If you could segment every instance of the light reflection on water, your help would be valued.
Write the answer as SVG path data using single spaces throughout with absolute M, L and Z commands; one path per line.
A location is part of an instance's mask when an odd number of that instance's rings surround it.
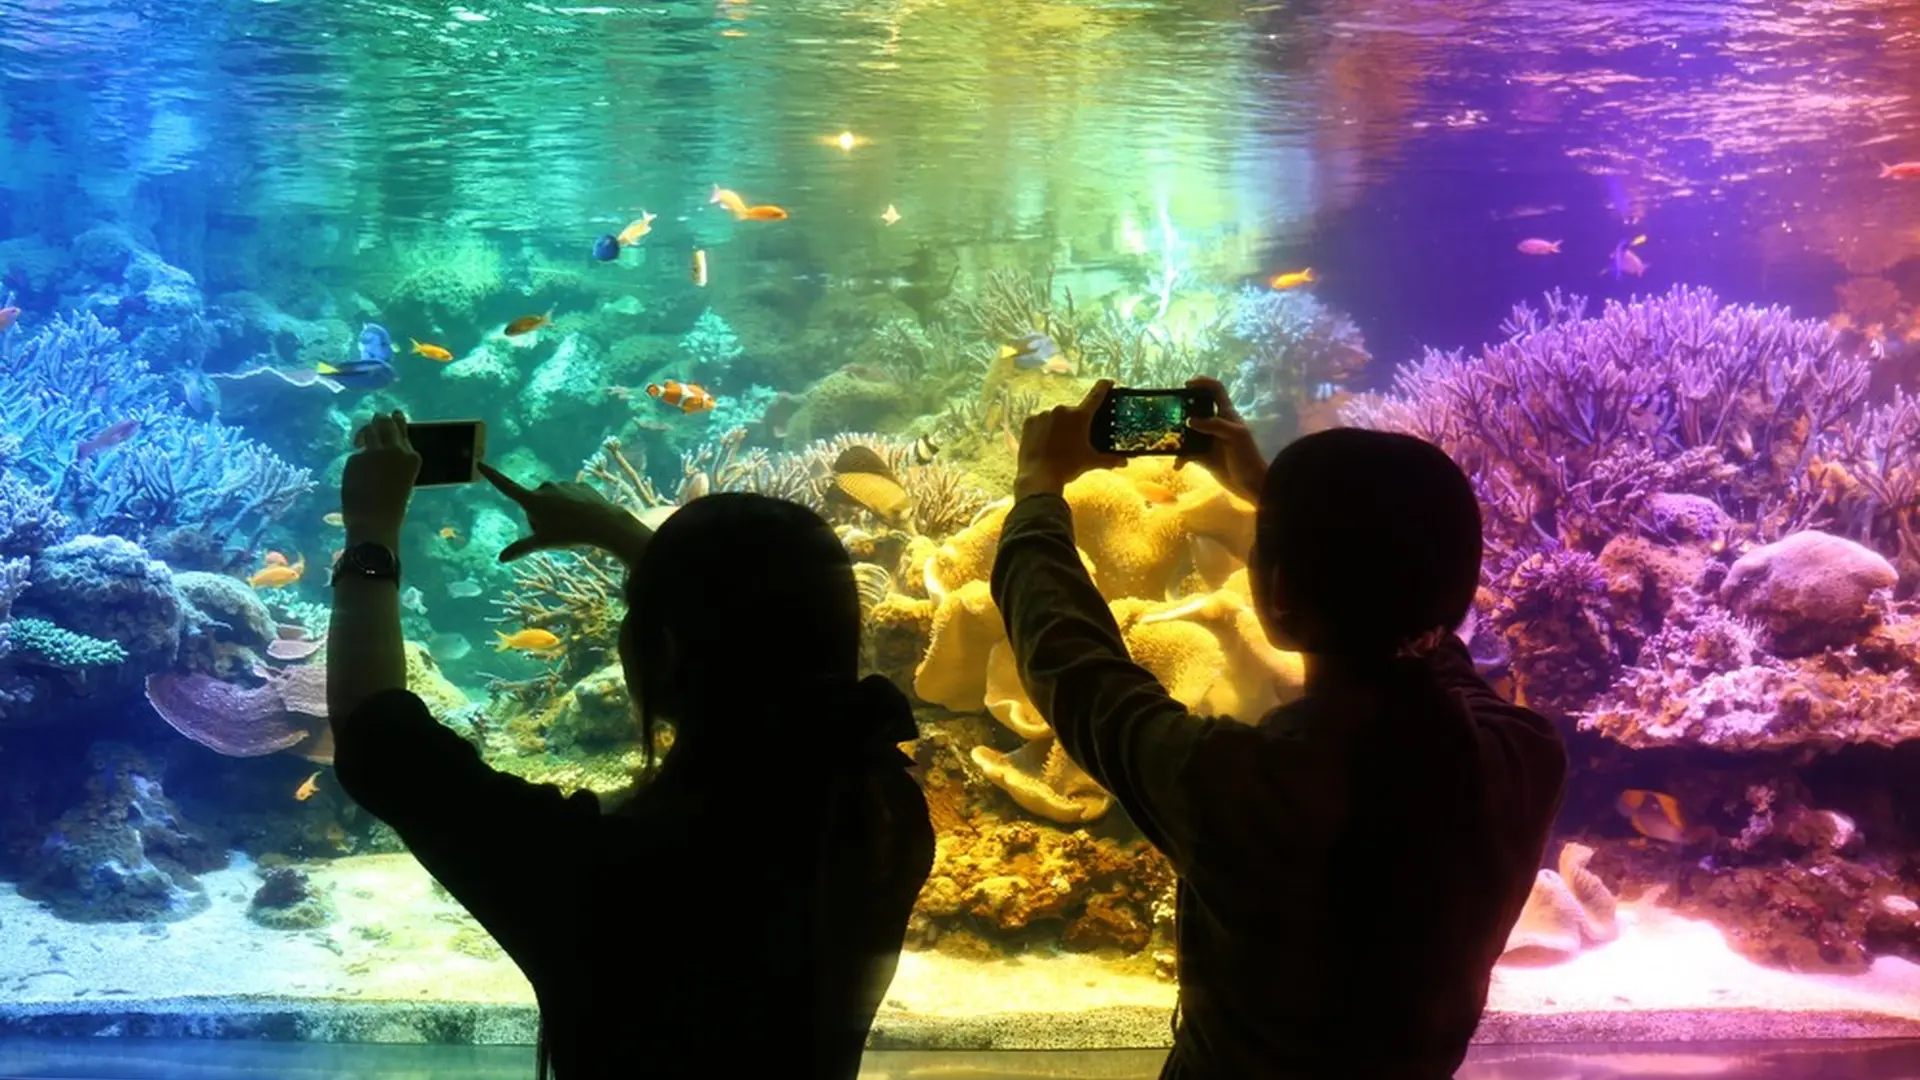
M 110 217 L 142 178 L 188 174 L 225 216 L 270 227 L 315 216 L 370 243 L 423 224 L 545 238 L 615 228 L 641 206 L 669 219 L 699 214 L 713 182 L 789 207 L 814 241 L 845 248 L 905 243 L 885 236 L 877 214 L 897 204 L 913 236 L 961 246 L 1054 237 L 1064 259 L 1089 262 L 1133 254 L 1163 209 L 1221 259 L 1218 273 L 1248 273 L 1256 245 L 1273 246 L 1400 169 L 1488 179 L 1570 160 L 1587 173 L 1617 175 L 1642 216 L 1662 203 L 1752 185 L 1762 216 L 1857 212 L 1853 236 L 1912 227 L 1862 204 L 1874 160 L 1920 156 L 1913 91 L 1920 82 L 1920 2 L 1766 0 L 1620 3 L 1423 0 L 1402 3 L 1002 2 L 995 0 L 828 0 L 784 5 L 726 0 L 645 4 L 223 0 L 176 5 L 121 0 L 0 0 L 0 112 L 10 136 L 0 189 L 22 195 L 72 183 Z M 863 141 L 850 153 L 829 141 L 845 129 Z

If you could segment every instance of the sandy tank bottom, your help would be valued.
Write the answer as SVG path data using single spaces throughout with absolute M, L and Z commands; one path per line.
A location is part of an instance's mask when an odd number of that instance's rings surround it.
M 320 930 L 273 931 L 250 922 L 245 908 L 259 878 L 242 857 L 229 869 L 203 875 L 212 903 L 208 911 L 173 924 L 74 924 L 57 919 L 9 886 L 0 886 L 0 1032 L 55 1034 L 196 1034 L 381 1041 L 529 1042 L 533 1023 L 530 987 L 484 933 L 406 854 L 351 857 L 301 866 L 332 902 L 336 918 Z M 1497 969 L 1481 1042 L 1900 1037 L 1920 1035 L 1920 965 L 1883 957 L 1865 974 L 1847 976 L 1794 974 L 1760 967 L 1734 953 L 1714 927 L 1630 902 L 1622 905 L 1620 939 L 1553 967 Z M 1165 1046 L 1174 987 L 1088 955 L 1067 953 L 984 962 L 909 951 L 877 1021 L 873 1045 L 886 1048 L 1035 1049 Z

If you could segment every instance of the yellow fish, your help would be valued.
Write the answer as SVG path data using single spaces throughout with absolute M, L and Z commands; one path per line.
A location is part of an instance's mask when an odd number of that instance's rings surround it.
M 617 236 L 618 243 L 623 247 L 632 245 L 637 243 L 650 232 L 652 222 L 657 216 L 643 210 L 641 217 L 628 224 Z
M 296 790 L 293 796 L 295 800 L 303 802 L 308 800 L 316 794 L 318 790 L 317 781 L 322 772 L 316 769 Z
M 1312 284 L 1317 280 L 1313 269 L 1309 267 L 1297 271 L 1281 273 L 1270 279 L 1268 283 L 1271 289 L 1278 291 L 1286 291 L 1303 285 Z
M 555 652 L 559 651 L 562 646 L 560 639 L 552 633 L 543 629 L 531 628 L 523 628 L 510 635 L 496 630 L 496 651 L 519 651 L 537 654 Z
M 445 364 L 453 359 L 453 353 L 441 346 L 429 343 L 423 343 L 415 339 L 411 339 L 411 353 Z

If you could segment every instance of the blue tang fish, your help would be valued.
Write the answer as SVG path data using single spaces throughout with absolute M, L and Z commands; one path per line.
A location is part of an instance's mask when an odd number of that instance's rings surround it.
M 1061 353 L 1057 344 L 1049 335 L 1039 332 L 1033 332 L 1021 336 L 1012 343 L 1001 347 L 1000 359 L 1011 359 L 1016 368 L 1024 370 L 1039 369 L 1050 374 L 1071 374 L 1074 370 L 1071 362 Z
M 393 347 L 390 335 L 386 329 L 378 324 L 369 323 L 364 326 L 359 337 L 358 358 L 338 364 L 320 363 L 316 368 L 316 373 L 346 387 L 362 390 L 378 389 L 391 384 L 397 378 L 392 363 Z
M 618 259 L 621 251 L 621 246 L 617 237 L 611 234 L 603 234 L 594 241 L 592 249 L 593 258 L 604 262 Z

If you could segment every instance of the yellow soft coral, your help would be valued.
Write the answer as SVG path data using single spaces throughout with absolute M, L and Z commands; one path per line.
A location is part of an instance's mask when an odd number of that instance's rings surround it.
M 974 579 L 945 594 L 934 611 L 928 651 L 915 673 L 914 692 L 922 699 L 959 712 L 981 708 L 986 693 L 988 664 L 993 646 L 1005 641 L 1004 627 L 986 581 Z
M 1079 824 L 1096 820 L 1108 811 L 1112 797 L 1067 756 L 1052 732 L 1007 755 L 986 746 L 974 746 L 969 756 L 982 773 L 1030 813 L 1063 824 Z
M 1123 470 L 1099 470 L 1085 475 L 1067 485 L 1063 494 L 1072 510 L 1076 540 L 1090 561 L 1095 584 L 1108 598 L 1131 597 L 1163 598 L 1177 578 L 1186 548 L 1186 533 L 1171 494 L 1164 489 L 1147 492 Z
M 918 561 L 923 582 L 928 596 L 937 600 L 968 582 L 983 582 L 989 577 L 1004 521 L 1012 505 L 1011 498 L 990 505 L 979 513 L 969 525 Z M 914 558 L 919 552 L 910 548 L 909 559 Z

